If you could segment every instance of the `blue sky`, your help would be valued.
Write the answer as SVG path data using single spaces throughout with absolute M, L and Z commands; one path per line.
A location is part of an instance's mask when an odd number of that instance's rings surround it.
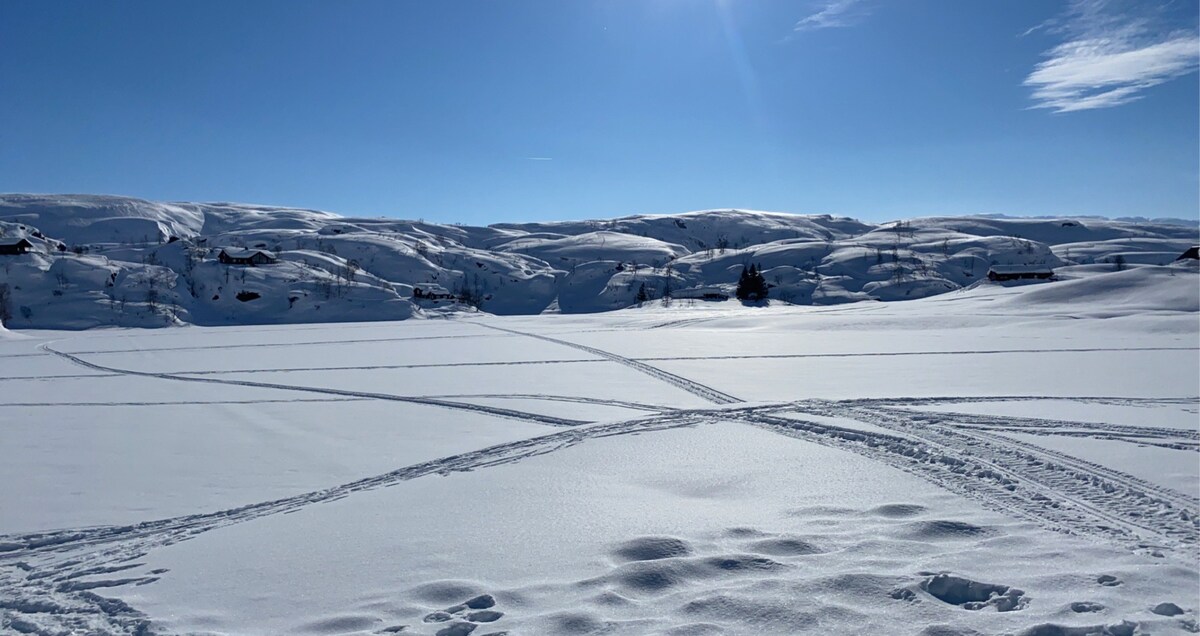
M 1096 0 L 827 0 L 803 3 L 754 0 L 237 1 L 0 1 L 0 191 L 123 194 L 158 200 L 240 201 L 465 223 L 598 217 L 728 207 L 847 215 L 870 220 L 967 213 L 1136 215 L 1197 218 L 1200 206 L 1196 2 Z

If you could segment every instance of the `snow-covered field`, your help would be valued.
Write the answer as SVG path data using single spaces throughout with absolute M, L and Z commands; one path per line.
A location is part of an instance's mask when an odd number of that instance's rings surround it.
M 50 634 L 798 634 L 927 634 L 1114 635 L 1196 633 L 1200 593 L 1200 277 L 1193 266 L 1085 272 L 1071 280 L 1010 288 L 986 285 L 908 302 L 805 307 L 696 303 L 583 315 L 467 316 L 451 320 L 0 334 L 0 632 Z

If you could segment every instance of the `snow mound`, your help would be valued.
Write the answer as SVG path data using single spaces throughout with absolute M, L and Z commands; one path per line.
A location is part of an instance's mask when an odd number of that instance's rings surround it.
M 1122 315 L 1150 311 L 1200 312 L 1200 276 L 1194 268 L 1178 267 L 1139 267 L 1122 271 L 1104 271 L 1073 280 L 1066 280 L 1026 289 L 1005 301 L 1010 306 L 1029 308 L 1045 306 L 1089 312 L 1093 315 Z

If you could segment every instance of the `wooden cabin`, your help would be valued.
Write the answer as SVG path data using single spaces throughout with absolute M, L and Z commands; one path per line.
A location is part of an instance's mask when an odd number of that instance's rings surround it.
M 440 285 L 434 284 L 427 284 L 422 287 L 413 287 L 413 298 L 427 300 L 458 300 L 458 297 L 450 292 Z
M 992 265 L 987 274 L 989 280 L 994 281 L 1039 280 L 1050 280 L 1054 274 L 1053 269 L 1044 265 Z
M 1189 260 L 1200 260 L 1200 246 L 1192 246 L 1176 259 L 1176 261 Z
M 0 255 L 16 255 L 25 254 L 34 248 L 34 244 L 26 238 L 0 238 Z
M 221 263 L 229 265 L 245 265 L 252 266 L 269 264 L 277 262 L 277 259 L 273 253 L 263 250 L 257 250 L 224 248 L 218 255 L 218 259 Z
M 728 300 L 730 297 L 722 288 L 715 286 L 708 286 L 706 287 L 697 287 L 674 290 L 671 295 L 674 299 L 681 300 L 693 299 L 697 300 L 720 301 Z

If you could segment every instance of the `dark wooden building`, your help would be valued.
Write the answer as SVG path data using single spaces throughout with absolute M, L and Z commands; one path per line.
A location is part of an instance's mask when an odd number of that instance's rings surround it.
M 28 253 L 34 246 L 32 242 L 25 238 L 0 238 L 0 255 L 16 255 Z
M 1187 260 L 1189 259 L 1194 260 L 1200 260 L 1200 246 L 1192 246 L 1176 259 L 1176 261 Z
M 992 265 L 987 274 L 989 280 L 994 281 L 1039 280 L 1048 280 L 1052 278 L 1054 273 L 1052 268 L 1042 265 Z
M 218 259 L 221 263 L 233 265 L 247 265 L 251 266 L 275 263 L 277 260 L 273 253 L 263 250 L 236 249 L 226 248 L 221 250 L 218 255 Z
M 701 287 L 687 288 L 675 290 L 671 294 L 674 299 L 685 300 L 697 300 L 720 301 L 728 300 L 731 297 L 722 288 L 714 286 Z
M 423 287 L 413 287 L 413 299 L 435 300 L 459 300 L 458 296 L 450 292 L 440 285 L 434 284 L 427 284 Z

